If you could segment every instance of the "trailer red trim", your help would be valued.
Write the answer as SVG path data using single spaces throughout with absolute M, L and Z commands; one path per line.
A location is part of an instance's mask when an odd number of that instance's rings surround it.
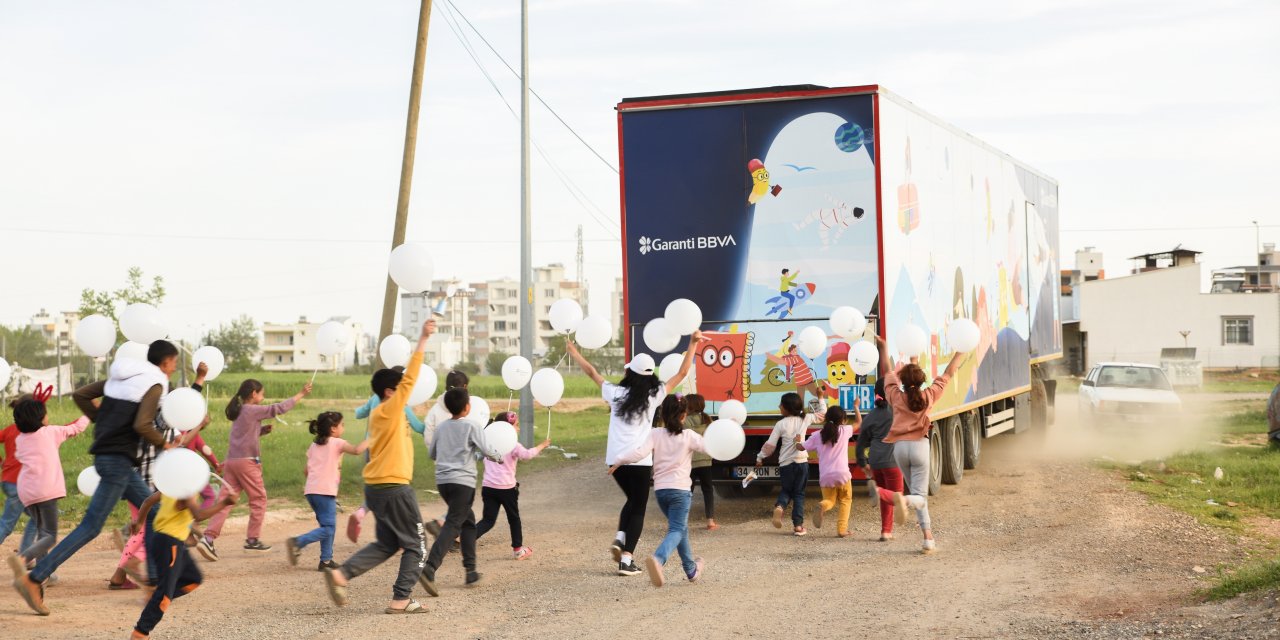
M 719 104 L 807 98 L 878 93 L 880 89 L 879 85 L 861 85 L 850 87 L 843 87 L 798 91 L 768 91 L 753 93 L 662 99 L 639 102 L 619 103 L 617 107 L 618 112 L 626 111 L 652 109 L 681 106 L 706 106 Z
M 620 223 L 621 237 L 620 241 L 622 250 L 621 258 L 622 274 L 622 309 L 623 325 L 620 329 L 623 335 L 624 357 L 628 362 L 631 355 L 631 335 L 629 329 L 629 308 L 628 299 L 629 291 L 626 210 L 625 175 L 625 162 L 623 140 L 623 129 L 622 114 L 620 110 L 617 116 L 620 192 Z
M 881 166 L 883 155 L 879 117 L 880 105 L 880 95 L 878 91 L 873 97 L 872 113 L 873 121 L 873 143 L 875 152 L 874 167 L 876 198 L 877 232 L 877 254 L 879 278 L 879 295 L 876 300 L 879 305 L 877 334 L 883 339 L 887 340 L 887 322 L 885 313 L 886 303 L 884 240 L 885 224 L 883 213 L 883 194 L 881 172 Z M 877 376 L 884 374 L 878 371 Z

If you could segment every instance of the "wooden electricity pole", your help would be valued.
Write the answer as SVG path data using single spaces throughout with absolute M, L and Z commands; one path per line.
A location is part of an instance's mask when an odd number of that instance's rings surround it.
M 404 244 L 413 174 L 423 75 L 432 0 L 421 0 L 411 84 L 401 172 L 391 249 Z M 388 274 L 379 335 L 379 342 L 391 333 L 397 304 L 398 287 Z

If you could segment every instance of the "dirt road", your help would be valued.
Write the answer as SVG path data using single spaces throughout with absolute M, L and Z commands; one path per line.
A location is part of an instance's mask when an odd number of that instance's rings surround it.
M 1277 609 L 1257 600 L 1223 605 L 1194 605 L 1193 591 L 1205 583 L 1196 570 L 1238 558 L 1242 550 L 1232 540 L 1126 490 L 1119 479 L 1079 463 L 1044 460 L 1030 438 L 1001 436 L 987 441 L 981 467 L 930 501 L 940 551 L 934 556 L 920 556 L 918 531 L 911 524 L 891 543 L 877 543 L 878 519 L 864 492 L 855 492 L 853 539 L 837 539 L 831 526 L 798 539 L 770 527 L 766 499 L 719 501 L 720 531 L 702 531 L 701 498 L 694 496 L 693 547 L 709 564 L 704 584 L 691 585 L 677 579 L 677 562 L 669 567 L 667 588 L 653 589 L 644 576 L 617 577 L 606 551 L 622 499 L 599 460 L 523 478 L 522 504 L 527 542 L 537 552 L 530 561 L 512 562 L 504 522 L 480 543 L 480 569 L 487 579 L 480 588 L 464 589 L 458 555 L 450 555 L 438 576 L 442 596 L 435 600 L 416 593 L 432 610 L 427 616 L 382 615 L 394 567 L 391 563 L 353 581 L 350 605 L 339 610 L 326 601 L 313 547 L 296 570 L 285 563 L 282 540 L 312 527 L 309 511 L 273 510 L 263 538 L 277 546 L 272 554 L 249 556 L 236 547 L 244 522 L 229 521 L 219 563 L 203 563 L 206 586 L 173 604 L 154 638 L 350 638 L 357 637 L 522 638 L 847 636 L 940 638 L 1117 637 L 1276 637 Z M 118 556 L 102 538 L 61 569 L 62 583 L 47 592 L 53 616 L 36 618 L 12 591 L 0 592 L 0 628 L 11 638 L 125 638 L 143 604 L 141 592 L 107 592 L 103 583 Z M 651 553 L 666 525 L 652 505 L 640 551 Z M 336 552 L 340 561 L 356 548 L 342 538 Z M 441 504 L 426 493 L 425 513 L 438 513 Z

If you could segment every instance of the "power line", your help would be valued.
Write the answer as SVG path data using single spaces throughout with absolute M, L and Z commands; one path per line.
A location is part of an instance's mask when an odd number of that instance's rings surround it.
M 0 227 L 0 231 L 61 235 L 70 235 L 104 237 L 125 237 L 147 239 L 176 240 L 190 240 L 220 242 L 257 242 L 306 244 L 304 243 L 339 244 L 386 244 L 386 239 L 318 238 L 302 238 L 271 236 L 220 236 L 185 234 L 166 234 L 139 232 L 120 232 L 74 229 L 57 229 L 26 227 Z M 413 241 L 431 245 L 482 244 L 487 245 L 498 245 L 517 244 L 519 240 L 477 239 L 451 239 L 445 240 L 431 240 Z M 538 240 L 539 243 L 577 243 L 576 238 Z M 617 243 L 617 238 L 585 239 L 588 243 Z
M 530 93 L 576 138 L 594 155 L 611 170 L 615 173 L 619 173 L 618 169 L 614 166 L 575 130 L 534 90 L 530 87 Z M 488 48 L 518 80 L 521 76 L 493 46 L 451 0 L 444 0 L 443 4 L 448 5 L 482 41 Z
M 1217 225 L 1215 226 L 1194 226 L 1172 227 L 1139 227 L 1117 228 L 1062 228 L 1059 232 L 1070 233 L 1128 232 L 1178 231 L 1235 231 L 1247 229 L 1254 229 L 1254 225 L 1247 225 L 1229 226 Z M 1263 223 L 1260 228 L 1280 228 L 1280 225 L 1273 224 L 1269 225 Z

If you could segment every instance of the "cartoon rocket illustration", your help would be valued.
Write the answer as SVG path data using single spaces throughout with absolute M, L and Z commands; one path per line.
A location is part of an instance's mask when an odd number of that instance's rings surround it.
M 773 185 L 771 189 L 769 182 L 770 175 L 760 159 L 752 159 L 748 164 L 748 170 L 752 177 L 753 185 L 750 193 L 748 199 L 749 204 L 755 204 L 767 193 L 771 193 L 775 198 L 782 189 L 781 185 Z

